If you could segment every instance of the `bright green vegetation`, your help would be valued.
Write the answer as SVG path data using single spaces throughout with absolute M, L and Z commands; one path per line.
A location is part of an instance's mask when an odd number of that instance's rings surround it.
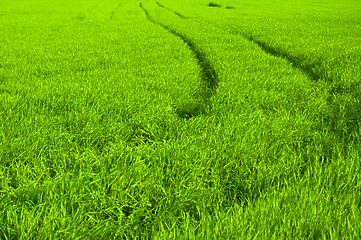
M 51 2 L 43 0 L 9 1 L 3 1 L 0 11 L 0 239 L 286 239 L 355 239 L 361 235 L 361 130 L 360 80 L 361 76 L 361 6 L 358 1 L 314 0 L 293 1 L 279 0 L 225 0 L 213 2 L 200 0 L 171 1 L 73 0 Z

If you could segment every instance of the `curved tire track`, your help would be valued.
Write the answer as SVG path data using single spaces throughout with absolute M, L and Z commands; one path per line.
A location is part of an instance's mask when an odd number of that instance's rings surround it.
M 165 30 L 175 36 L 181 39 L 189 48 L 194 54 L 196 59 L 201 70 L 201 76 L 203 84 L 203 92 L 200 94 L 203 101 L 209 108 L 209 98 L 213 95 L 215 91 L 218 86 L 218 76 L 215 70 L 210 63 L 205 53 L 188 37 L 182 33 L 160 22 L 158 22 L 151 18 L 148 11 L 144 7 L 142 3 L 138 6 L 143 10 L 148 20 L 154 24 L 161 26 Z M 185 109 L 187 108 L 177 110 L 176 112 L 179 117 L 188 119 L 201 114 L 205 110 L 201 103 L 198 104 L 200 105 L 195 108 L 197 109 Z
M 110 20 L 113 20 L 114 15 L 117 10 L 121 7 L 122 3 L 119 3 L 115 9 L 110 13 L 110 18 L 109 16 Z
M 284 59 L 290 63 L 293 68 L 299 70 L 315 82 L 323 81 L 328 84 L 330 84 L 330 89 L 327 91 L 328 93 L 327 101 L 329 110 L 320 116 L 321 121 L 318 127 L 320 129 L 326 128 L 330 132 L 334 134 L 338 142 L 342 142 L 345 143 L 345 149 L 342 150 L 346 152 L 347 146 L 355 140 L 356 131 L 360 128 L 361 122 L 359 118 L 361 111 L 361 105 L 359 101 L 361 95 L 359 87 L 359 84 L 355 83 L 351 91 L 343 90 L 342 83 L 340 83 L 340 76 L 331 76 L 328 72 L 322 65 L 321 61 L 316 59 L 316 61 L 309 63 L 305 63 L 304 57 L 293 56 L 282 49 L 276 48 L 255 38 L 251 35 L 247 35 L 243 33 L 236 33 L 239 34 L 253 43 L 258 45 L 264 52 L 275 57 Z M 333 151 L 329 146 L 325 146 L 325 156 L 332 155 Z M 343 98 L 352 98 L 348 102 L 344 102 Z M 343 124 L 339 125 L 341 121 Z M 321 157 L 325 159 L 328 157 Z
M 279 49 L 273 47 L 257 39 L 255 39 L 252 35 L 250 36 L 244 35 L 246 34 L 241 34 L 243 37 L 256 44 L 265 52 L 275 57 L 281 58 L 287 60 L 290 64 L 291 62 L 292 67 L 297 69 L 299 70 L 310 78 L 315 81 L 320 81 L 318 80 L 324 79 L 328 82 L 329 82 L 333 81 L 331 79 L 327 78 L 326 73 L 318 71 L 316 70 L 318 69 L 320 64 L 316 63 L 304 64 L 295 57 L 292 56 L 286 52 Z
M 157 5 L 162 8 L 167 9 L 167 10 L 172 12 L 178 16 L 183 19 L 189 19 L 180 13 L 169 8 L 164 6 L 165 5 L 162 5 L 158 2 L 156 2 Z

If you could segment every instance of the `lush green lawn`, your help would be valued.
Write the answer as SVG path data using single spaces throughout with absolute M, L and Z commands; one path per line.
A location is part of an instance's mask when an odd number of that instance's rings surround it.
M 280 0 L 223 0 L 211 3 L 205 0 L 163 1 L 82 0 L 51 2 L 43 0 L 7 1 L 0 4 L 0 239 L 274 239 L 355 239 L 361 236 L 361 155 L 361 95 L 360 91 L 361 69 L 361 4 L 353 0 L 290 1 Z

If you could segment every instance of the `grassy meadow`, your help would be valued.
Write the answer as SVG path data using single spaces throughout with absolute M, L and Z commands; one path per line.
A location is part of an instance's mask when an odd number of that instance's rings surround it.
M 38 0 L 3 0 L 0 4 L 0 239 L 297 239 L 358 239 L 361 235 L 361 6 L 358 0 L 219 0 L 215 1 L 197 0 L 66 0 L 60 1 Z

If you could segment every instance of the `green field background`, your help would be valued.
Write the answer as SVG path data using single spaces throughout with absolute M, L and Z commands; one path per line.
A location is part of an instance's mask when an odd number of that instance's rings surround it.
M 60 1 L 38 0 L 2 0 L 0 4 L 0 239 L 358 239 L 361 235 L 361 10 L 361 2 L 354 0 L 219 0 L 210 2 L 205 0 L 66 0 Z

